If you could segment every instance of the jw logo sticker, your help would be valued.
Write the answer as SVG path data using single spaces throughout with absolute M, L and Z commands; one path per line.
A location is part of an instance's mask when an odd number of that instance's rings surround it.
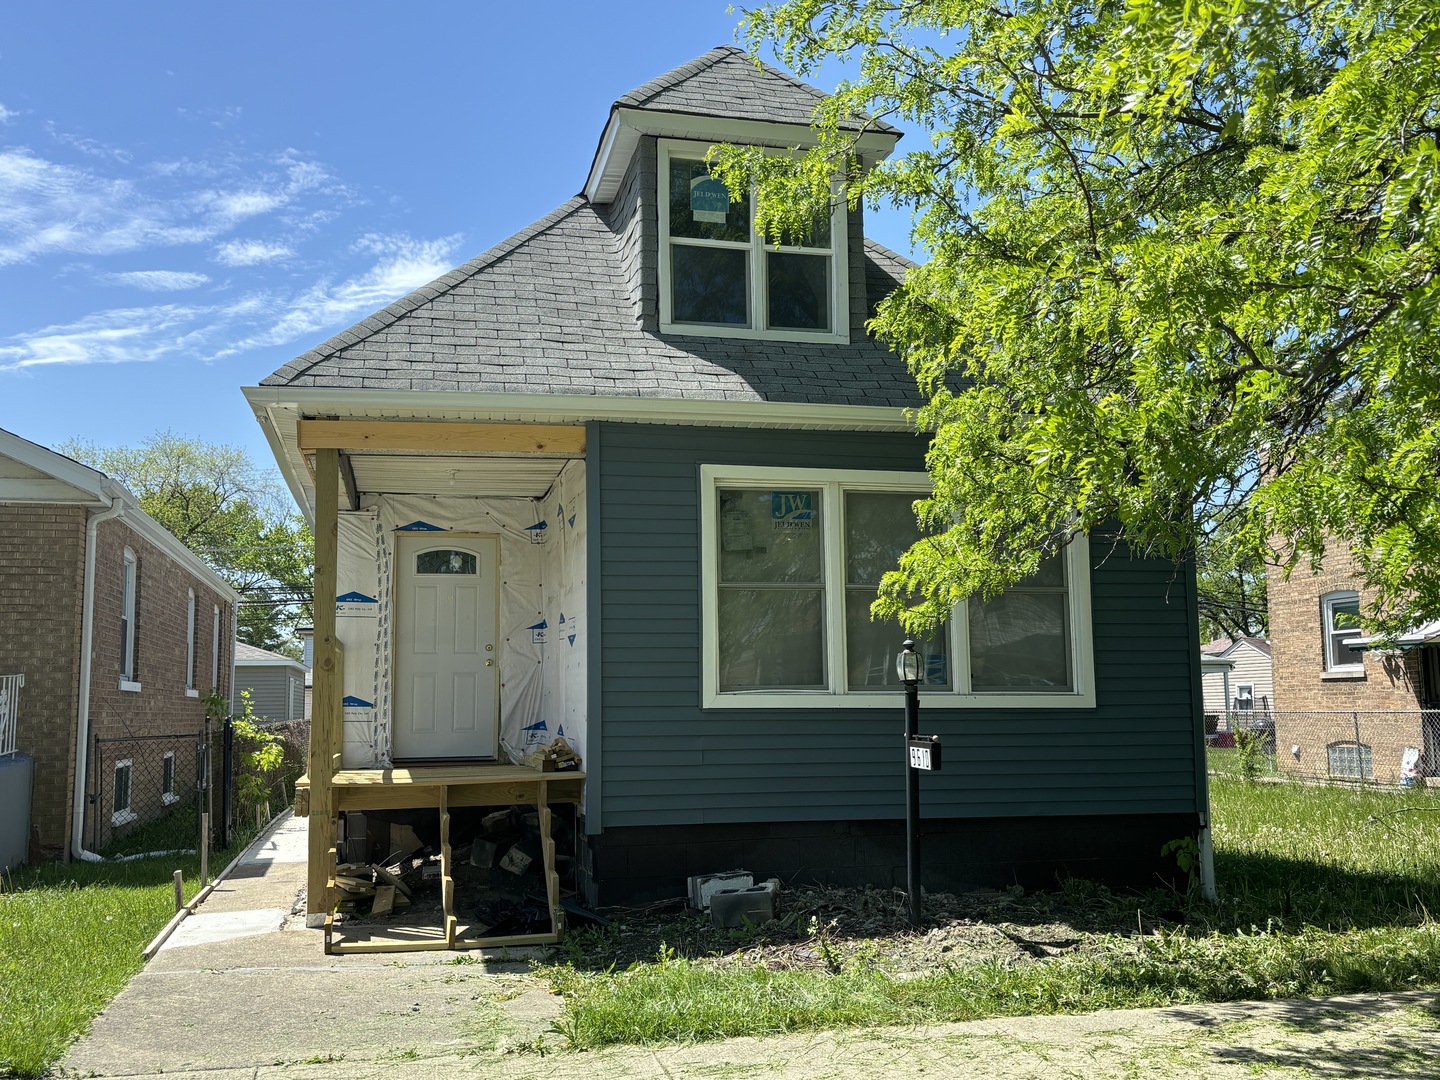
M 772 529 L 807 529 L 813 527 L 815 516 L 813 502 L 814 492 L 772 492 Z
M 548 639 L 548 622 L 543 619 L 539 622 L 526 628 L 532 632 L 532 642 L 536 644 L 545 644 Z
M 548 529 L 548 524 L 546 520 L 542 520 L 525 528 L 525 532 L 531 544 L 542 544 L 546 542 L 546 533 Z
M 378 616 L 379 604 L 375 598 L 359 592 L 352 591 L 336 596 L 336 618 L 344 617 L 357 618 L 374 618 Z

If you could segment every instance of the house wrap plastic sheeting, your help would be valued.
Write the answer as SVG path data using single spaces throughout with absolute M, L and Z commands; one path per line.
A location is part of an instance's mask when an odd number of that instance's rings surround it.
M 562 734 L 584 760 L 586 739 L 585 582 L 586 563 L 585 478 L 583 461 L 568 462 L 547 495 L 540 499 L 445 496 L 378 496 L 364 510 L 339 514 L 337 589 L 337 634 L 344 648 L 344 735 L 341 760 L 345 768 L 390 767 L 391 742 L 395 535 L 400 531 L 457 532 L 496 536 L 500 539 L 499 654 L 500 743 L 503 755 L 516 762 L 529 750 Z

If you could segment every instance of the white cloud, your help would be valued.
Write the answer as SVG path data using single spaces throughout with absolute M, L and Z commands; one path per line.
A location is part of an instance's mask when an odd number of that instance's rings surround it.
M 82 363 L 117 363 L 155 360 L 183 348 L 198 313 L 197 309 L 174 305 L 162 305 L 145 308 L 114 309 L 95 313 L 70 324 L 51 326 L 16 336 L 0 343 L 0 371 L 17 370 L 44 365 Z
M 0 267 L 26 262 L 51 253 L 102 255 L 213 241 L 243 222 L 293 207 L 305 213 L 325 212 L 337 200 L 349 199 L 348 193 L 321 165 L 299 159 L 292 150 L 269 160 L 253 175 L 219 186 L 212 182 L 244 171 L 243 162 L 156 165 L 134 180 L 48 160 L 23 147 L 0 149 Z M 184 186 L 200 176 L 208 176 L 213 185 L 199 190 Z
M 294 252 L 291 248 L 283 244 L 254 240 L 230 240 L 218 246 L 214 254 L 215 261 L 227 266 L 236 267 L 249 266 L 272 262 L 292 256 Z
M 100 275 L 100 280 L 107 284 L 137 287 L 149 291 L 175 291 L 193 288 L 209 283 L 210 279 L 205 273 L 157 270 L 110 273 Z
M 54 325 L 0 339 L 0 372 L 60 364 L 141 362 L 176 357 L 212 360 L 235 355 L 253 348 L 291 344 L 306 347 L 450 270 L 459 235 L 430 240 L 376 234 L 362 239 L 363 250 L 380 255 L 369 268 L 338 282 L 323 280 L 290 296 L 257 290 L 217 305 L 162 304 L 104 310 L 63 325 Z M 137 271 L 102 275 L 104 281 L 154 289 L 195 287 L 208 281 L 206 275 L 167 271 Z
M 6 123 L 18 117 L 19 113 L 13 110 L 6 108 L 4 104 L 0 102 L 0 124 Z

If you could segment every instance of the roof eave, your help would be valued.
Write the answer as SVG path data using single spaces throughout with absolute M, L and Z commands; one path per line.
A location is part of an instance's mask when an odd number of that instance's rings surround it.
M 615 105 L 601 137 L 582 193 L 590 203 L 601 205 L 608 203 L 615 197 L 641 137 L 653 136 L 713 143 L 731 143 L 782 148 L 811 148 L 819 141 L 813 129 L 804 125 L 729 118 L 637 108 Z M 871 129 L 856 131 L 855 149 L 867 169 L 892 153 L 902 134 Z

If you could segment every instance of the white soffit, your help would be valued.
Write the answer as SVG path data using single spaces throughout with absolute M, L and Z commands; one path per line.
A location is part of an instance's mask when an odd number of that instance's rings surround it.
M 507 456 L 420 456 L 387 454 L 383 455 L 355 455 L 350 457 L 358 491 L 368 494 L 412 494 L 539 498 L 548 491 L 568 459 Z

